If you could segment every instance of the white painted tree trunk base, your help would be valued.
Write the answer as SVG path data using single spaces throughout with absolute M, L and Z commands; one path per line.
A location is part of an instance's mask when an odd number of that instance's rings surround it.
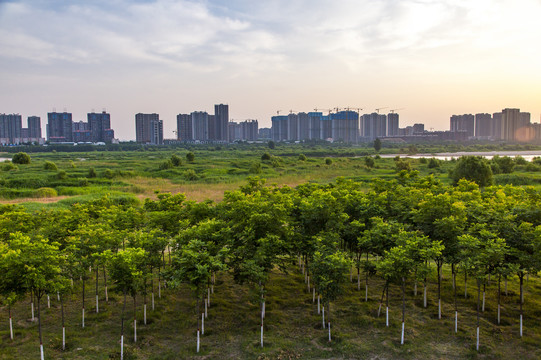
M 147 311 L 146 313 L 147 306 L 148 305 L 144 304 L 144 324 L 147 325 L 147 317 L 146 315 Z
M 368 285 L 365 285 L 365 302 L 367 302 L 368 298 Z
M 201 335 L 204 335 L 204 313 L 202 313 L 201 320 L 201 325 L 202 323 L 201 330 Z
M 310 276 L 307 276 L 307 287 L 309 293 L 310 291 Z
M 158 297 L 161 298 L 161 283 L 159 280 L 158 287 Z
M 123 353 L 124 341 L 124 337 L 122 334 L 121 339 L 121 360 L 123 360 Z
M 521 313 L 520 318 L 520 337 L 524 336 L 523 335 L 523 316 Z
M 427 308 L 427 288 L 428 287 L 424 286 L 424 290 L 423 301 L 424 308 Z
M 65 349 L 65 327 L 63 327 L 63 334 L 62 347 L 63 352 Z
M 44 345 L 40 344 L 40 352 L 41 360 L 44 360 L 44 351 L 43 346 Z
M 199 353 L 200 349 L 200 332 L 198 329 L 197 334 L 197 353 Z
M 386 307 L 386 326 L 389 327 L 389 309 L 390 308 Z
M 10 339 L 13 340 L 13 330 L 12 323 L 12 319 L 10 316 L 9 320 L 10 330 Z
M 479 327 L 477 327 L 477 337 L 476 346 L 476 350 L 479 351 Z
M 328 326 L 328 341 L 331 342 L 331 325 L 329 321 Z
M 264 332 L 263 323 L 261 326 L 261 338 L 260 340 L 261 346 L 263 349 L 263 344 Z
M 322 325 L 325 330 L 325 315 L 324 306 L 322 306 Z
M 317 301 L 317 309 L 319 315 L 321 313 L 320 302 L 320 297 L 318 294 Z
M 482 303 L 482 312 L 485 312 L 485 293 L 483 290 Z
M 441 299 L 438 299 L 438 319 L 441 319 Z
M 204 310 L 205 318 L 208 318 L 208 299 L 205 299 L 205 308 Z
M 455 333 L 457 333 L 458 327 L 458 311 L 455 311 Z
M 60 301 L 60 296 L 58 290 L 57 293 L 57 301 Z
M 406 323 L 402 322 L 401 340 L 401 345 L 405 344 L 404 343 L 404 338 L 405 324 Z
M 96 313 L 99 313 L 99 299 L 97 294 L 96 297 Z
M 313 303 L 315 303 L 315 288 L 313 288 Z
M 107 303 L 108 301 L 108 289 L 106 285 L 105 287 L 105 297 Z
M 135 319 L 134 320 L 134 343 L 138 342 L 137 341 L 137 323 Z
M 50 297 L 48 294 L 47 297 L 48 308 L 50 308 Z
M 414 288 L 413 292 L 414 296 L 417 296 L 417 282 L 414 283 Z
M 85 310 L 83 307 L 82 312 L 82 328 L 86 327 L 85 326 Z
M 153 312 L 155 309 L 154 295 L 153 291 L 151 295 L 152 308 Z

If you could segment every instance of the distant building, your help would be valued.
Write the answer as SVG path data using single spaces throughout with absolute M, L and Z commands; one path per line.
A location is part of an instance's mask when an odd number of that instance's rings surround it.
M 18 144 L 21 142 L 22 134 L 22 116 L 18 114 L 0 114 L 0 144 Z
M 501 140 L 502 138 L 502 118 L 503 114 L 504 113 L 501 112 L 497 113 L 493 113 L 492 128 L 492 130 L 491 137 L 496 140 Z
M 261 139 L 269 139 L 273 138 L 271 137 L 272 132 L 271 128 L 259 128 L 258 133 L 258 138 Z
M 315 140 L 322 139 L 321 128 L 321 124 L 323 116 L 324 115 L 320 112 L 310 112 L 308 113 L 309 121 L 309 139 L 311 140 Z
M 379 114 L 375 112 L 374 113 L 368 114 L 363 115 L 361 119 L 360 132 L 360 136 L 365 140 L 375 140 L 373 139 L 387 136 L 387 116 L 383 114 Z
M 50 142 L 73 142 L 73 137 L 72 133 L 73 129 L 72 122 L 72 114 L 66 112 L 60 113 L 56 112 L 52 112 L 47 114 L 48 118 L 47 131 L 47 140 Z
M 196 111 L 191 113 L 192 121 L 192 134 L 193 140 L 205 141 L 209 140 L 208 133 L 208 129 L 209 113 L 201 111 Z
M 72 130 L 73 132 L 78 131 L 90 131 L 90 127 L 88 122 L 80 121 L 76 122 L 72 122 Z
M 214 125 L 214 139 L 220 141 L 225 141 L 225 142 L 229 141 L 228 135 L 229 135 L 228 129 L 229 117 L 229 109 L 228 105 L 224 104 L 215 104 Z
M 298 114 L 290 113 L 287 117 L 287 140 L 294 141 L 295 141 L 299 140 L 298 135 L 298 122 L 299 118 Z
M 159 114 L 154 113 L 148 114 L 139 113 L 135 115 L 136 127 L 136 141 L 139 143 L 148 144 L 159 145 L 163 144 L 163 121 L 159 119 Z
M 191 114 L 178 114 L 177 117 L 177 139 L 180 140 L 185 141 L 189 141 L 193 140 L 192 119 L 192 118 Z
M 488 113 L 479 113 L 475 115 L 475 137 L 478 139 L 487 139 L 492 138 L 493 132 L 493 122 L 492 115 Z
M 398 136 L 399 122 L 399 114 L 397 113 L 389 113 L 387 116 L 387 133 L 386 135 L 390 137 L 394 136 Z
M 241 122 L 242 134 L 243 140 L 250 141 L 256 141 L 258 137 L 258 121 L 256 120 L 247 120 L 243 122 Z
M 345 110 L 330 115 L 332 123 L 332 137 L 333 141 L 341 141 L 349 143 L 357 143 L 359 138 L 359 115 L 356 111 Z
M 41 124 L 41 120 L 39 116 L 29 116 L 27 119 L 28 133 L 28 137 L 32 139 L 39 139 L 42 137 Z
M 470 114 L 465 114 L 463 115 L 455 115 L 451 116 L 450 121 L 450 131 L 453 132 L 466 131 L 467 137 L 474 137 L 475 131 L 475 119 L 474 115 Z
M 280 115 L 271 117 L 272 127 L 272 140 L 277 141 L 285 141 L 289 140 L 288 137 L 288 116 Z
M 423 134 L 425 131 L 425 125 L 422 123 L 417 123 L 412 126 L 413 131 L 413 134 L 416 135 Z
M 111 128 L 110 118 L 110 114 L 104 111 L 101 113 L 96 113 L 92 112 L 87 114 L 89 129 L 91 133 L 92 142 L 109 142 L 113 139 L 108 140 L 112 130 L 114 139 L 114 132 Z
M 310 127 L 311 123 L 309 114 L 304 112 L 298 113 L 297 134 L 298 135 L 297 140 L 304 141 L 309 140 L 310 138 Z

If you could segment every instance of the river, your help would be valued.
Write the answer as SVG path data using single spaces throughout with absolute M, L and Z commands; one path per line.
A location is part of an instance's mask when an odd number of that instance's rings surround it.
M 464 152 L 448 153 L 448 152 L 428 154 L 416 154 L 412 155 L 400 154 L 389 154 L 379 155 L 383 158 L 393 158 L 399 155 L 400 157 L 407 158 L 417 159 L 422 158 L 435 158 L 441 160 L 449 160 L 453 158 L 457 159 L 463 156 L 481 156 L 487 159 L 491 159 L 497 155 L 501 157 L 506 156 L 513 157 L 521 156 L 527 161 L 531 161 L 535 157 L 541 157 L 541 150 L 537 151 L 497 151 L 475 152 Z

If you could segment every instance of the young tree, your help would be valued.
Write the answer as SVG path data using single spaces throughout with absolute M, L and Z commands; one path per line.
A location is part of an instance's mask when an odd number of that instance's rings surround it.
M 19 275 L 24 272 L 24 259 L 21 259 L 20 252 L 15 249 L 10 248 L 7 243 L 0 242 L 0 275 L 0 294 L 2 297 L 4 304 L 8 306 L 9 319 L 10 337 L 12 341 L 13 338 L 12 306 L 28 291 L 24 279 Z
M 336 248 L 339 240 L 336 234 L 328 233 L 318 237 L 316 248 L 310 267 L 314 283 L 323 299 L 324 308 L 327 307 L 327 320 L 329 336 L 329 343 L 331 340 L 331 302 L 335 301 L 342 292 L 342 283 L 346 280 L 344 275 L 351 267 L 351 262 L 346 253 Z M 323 327 L 325 327 L 325 320 L 323 319 Z
M 405 314 L 405 305 L 406 301 L 405 288 L 406 280 L 414 275 L 422 279 L 430 269 L 426 264 L 429 259 L 436 258 L 442 251 L 444 247 L 438 242 L 433 242 L 427 236 L 422 236 L 416 232 L 410 232 L 401 230 L 394 235 L 395 239 L 395 246 L 385 252 L 383 259 L 377 263 L 377 270 L 388 283 L 401 283 L 402 293 L 402 325 L 401 344 L 404 344 Z
M 123 359 L 124 345 L 124 319 L 126 304 L 126 298 L 129 293 L 134 299 L 134 342 L 136 342 L 136 315 L 135 300 L 137 293 L 141 287 L 142 269 L 145 262 L 145 253 L 143 249 L 137 248 L 128 248 L 114 253 L 108 250 L 105 254 L 110 272 L 110 276 L 115 286 L 115 290 L 123 294 L 124 300 L 121 315 L 121 359 Z

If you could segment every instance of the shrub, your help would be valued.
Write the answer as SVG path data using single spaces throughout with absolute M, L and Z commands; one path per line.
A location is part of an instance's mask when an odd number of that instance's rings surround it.
M 61 170 L 56 174 L 56 178 L 62 180 L 67 178 L 67 174 L 65 170 Z
M 328 165 L 332 165 L 333 161 L 331 158 L 326 158 L 325 160 L 325 164 Z
M 431 158 L 428 162 L 428 168 L 439 168 L 441 164 L 441 161 L 435 158 Z
M 90 168 L 87 176 L 89 178 L 96 178 L 97 176 L 97 174 L 94 168 Z
M 35 193 L 35 197 L 40 198 L 46 198 L 55 197 L 58 195 L 56 190 L 52 188 L 44 187 L 37 189 Z
M 516 163 L 511 157 L 505 156 L 504 157 L 494 156 L 491 163 L 497 164 L 501 173 L 508 174 L 512 173 L 516 164 Z
M 84 178 L 78 178 L 78 186 L 83 187 L 85 187 L 89 185 L 89 183 L 88 179 Z
M 72 168 L 76 168 L 76 164 L 71 160 L 68 162 L 70 163 L 70 167 Z
M 15 170 L 19 169 L 17 168 L 19 167 L 11 162 L 5 162 L 7 163 L 3 164 L 2 169 L 4 171 L 8 171 Z
M 30 164 L 31 160 L 30 156 L 27 153 L 23 152 L 19 152 L 14 155 L 12 159 L 12 163 L 17 164 Z
M 517 166 L 518 165 L 526 165 L 529 163 L 521 156 L 516 156 L 514 159 L 514 160 Z
M 177 167 L 182 165 L 182 160 L 178 155 L 174 154 L 171 157 L 171 161 L 173 165 Z
M 115 177 L 115 173 L 110 169 L 106 169 L 104 173 L 104 177 L 109 179 L 113 179 Z
M 300 154 L 299 156 L 299 160 L 302 161 L 306 161 L 307 159 L 307 158 L 304 154 Z
M 419 163 L 422 164 L 427 164 L 428 160 L 426 158 L 422 157 L 419 159 Z
M 271 159 L 271 155 L 267 152 L 265 153 L 261 156 L 261 160 L 264 161 L 272 160 Z
M 489 162 L 485 158 L 478 156 L 463 156 L 458 161 L 454 169 L 452 170 L 450 175 L 453 180 L 454 184 L 457 184 L 460 179 L 464 179 L 475 182 L 481 187 L 484 187 L 493 183 L 493 174 Z
M 261 173 L 261 163 L 258 162 L 254 162 L 250 167 L 250 173 L 255 174 L 257 174 Z
M 54 162 L 48 161 L 46 161 L 44 165 L 44 169 L 47 170 L 55 171 L 58 170 L 57 166 Z
M 268 147 L 271 149 L 275 149 L 275 142 L 273 141 L 269 141 L 268 143 Z
M 191 163 L 192 162 L 194 162 L 195 158 L 195 154 L 191 151 L 187 153 L 186 156 L 187 161 Z
M 397 161 L 395 161 L 395 166 L 397 171 L 411 171 L 411 166 L 410 162 L 406 159 L 401 159 Z
M 167 160 L 163 162 L 159 165 L 159 170 L 165 170 L 170 169 L 174 167 L 173 162 L 171 160 Z
M 193 181 L 197 180 L 199 178 L 195 171 L 193 169 L 189 169 L 184 172 L 184 176 L 186 180 Z
M 371 168 L 373 168 L 375 164 L 375 162 L 374 158 L 368 156 L 364 158 L 365 163 L 366 167 Z

